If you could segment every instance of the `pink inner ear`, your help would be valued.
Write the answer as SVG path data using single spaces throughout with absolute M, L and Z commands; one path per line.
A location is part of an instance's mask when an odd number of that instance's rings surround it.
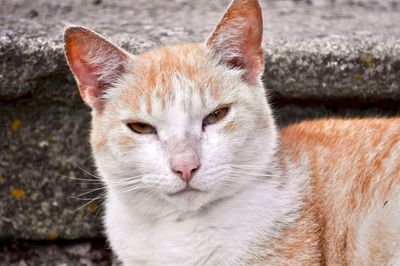
M 81 27 L 70 27 L 65 32 L 65 50 L 69 65 L 76 79 L 82 99 L 91 107 L 98 108 L 102 106 L 103 102 L 102 96 L 105 94 L 109 84 L 112 84 L 115 80 L 124 70 L 124 64 L 129 57 L 129 55 L 119 48 L 96 33 Z
M 80 90 L 81 92 L 81 97 L 91 106 L 97 109 L 101 109 L 102 107 L 103 98 L 102 100 L 101 98 L 103 94 L 101 91 L 99 91 L 96 87 L 90 86 L 88 86 L 84 89 Z M 82 94 L 83 92 L 83 96 Z
M 261 9 L 257 0 L 235 0 L 231 5 L 209 38 L 207 43 L 210 47 L 224 58 L 225 62 L 232 67 L 239 68 L 245 70 L 243 77 L 246 81 L 251 82 L 255 81 L 257 77 L 262 71 L 264 63 L 264 54 L 261 45 L 263 27 Z
M 96 67 L 90 65 L 82 59 L 77 59 L 70 65 L 74 70 L 75 74 L 79 79 L 78 84 L 81 96 L 86 103 L 93 107 L 98 108 L 100 107 L 102 102 L 101 98 L 104 92 L 102 86 L 96 77 L 97 69 Z
M 86 62 L 82 59 L 76 59 L 71 65 L 71 66 L 74 70 L 75 74 L 79 77 L 79 82 L 83 85 L 88 86 L 92 86 L 96 87 L 97 83 L 97 78 L 96 80 L 95 74 L 96 68 L 91 66 Z
M 248 42 L 241 46 L 240 50 L 242 56 L 233 58 L 227 62 L 232 68 L 240 68 L 245 70 L 243 77 L 246 81 L 250 82 L 254 81 L 261 71 L 264 65 L 264 52 L 259 46 L 253 45 L 255 43 Z

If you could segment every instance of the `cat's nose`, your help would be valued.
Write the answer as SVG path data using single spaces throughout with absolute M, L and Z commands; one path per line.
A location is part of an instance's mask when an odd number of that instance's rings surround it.
M 192 152 L 188 152 L 190 153 L 183 153 L 175 155 L 171 158 L 170 165 L 172 170 L 184 181 L 188 183 L 192 178 L 197 169 L 200 167 L 200 162 L 198 157 L 196 153 Z

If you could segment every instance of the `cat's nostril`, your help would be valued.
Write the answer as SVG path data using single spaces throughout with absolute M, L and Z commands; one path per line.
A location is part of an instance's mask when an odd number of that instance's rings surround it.
M 175 174 L 176 173 L 183 181 L 188 182 L 190 181 L 195 173 L 198 169 L 200 165 L 198 164 L 179 164 L 175 165 L 172 165 L 171 168 Z
M 197 172 L 198 168 L 198 167 L 191 170 L 191 174 L 193 175 Z
M 172 169 L 172 171 L 176 174 L 180 176 L 183 174 L 181 171 L 179 171 Z

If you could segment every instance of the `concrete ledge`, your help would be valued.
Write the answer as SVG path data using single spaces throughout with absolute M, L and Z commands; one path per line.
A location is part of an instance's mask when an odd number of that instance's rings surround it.
M 98 237 L 102 233 L 97 211 L 101 201 L 89 203 L 79 210 L 75 210 L 89 200 L 76 200 L 76 198 L 95 198 L 102 190 L 95 190 L 93 194 L 78 196 L 88 190 L 98 188 L 93 182 L 73 180 L 67 176 L 85 179 L 91 178 L 80 167 L 94 174 L 87 140 L 89 114 L 79 97 L 72 77 L 67 68 L 62 51 L 62 22 L 80 24 L 93 28 L 135 54 L 165 44 L 200 41 L 206 38 L 228 4 L 229 0 L 205 1 L 175 0 L 171 1 L 121 0 L 114 2 L 69 0 L 60 2 L 47 0 L 30 1 L 26 0 L 14 0 L 3 4 L 0 13 L 0 149 L 0 238 L 40 239 Z M 266 67 L 264 81 L 276 109 L 279 122 L 283 125 L 302 119 L 334 115 L 356 116 L 361 115 L 396 115 L 400 112 L 400 32 L 399 0 L 380 1 L 364 0 L 350 1 L 276 1 L 261 1 L 264 8 L 265 28 Z
M 322 99 L 329 97 L 337 98 L 386 99 L 400 99 L 400 22 L 399 9 L 396 5 L 397 1 L 392 1 L 393 9 L 365 6 L 347 5 L 345 0 L 335 5 L 328 1 L 316 1 L 315 5 L 302 2 L 283 2 L 265 1 L 264 5 L 265 42 L 267 62 L 265 80 L 267 86 L 274 94 L 299 99 L 309 98 Z M 69 75 L 62 52 L 62 23 L 72 23 L 85 25 L 97 30 L 134 53 L 140 52 L 160 45 L 192 41 L 201 41 L 210 33 L 229 1 L 220 0 L 205 4 L 200 1 L 195 2 L 182 0 L 166 1 L 155 4 L 148 1 L 121 1 L 117 4 L 109 4 L 98 1 L 91 2 L 67 1 L 60 3 L 42 0 L 41 7 L 26 0 L 20 0 L 7 4 L 2 8 L 0 34 L 0 53 L 2 60 L 0 67 L 1 86 L 0 91 L 0 99 L 11 100 L 31 94 L 58 95 L 66 101 L 65 93 L 70 93 L 70 87 L 60 84 L 52 84 L 46 91 L 41 84 L 55 75 Z
M 389 37 L 384 39 L 374 36 L 357 37 L 353 36 L 329 36 L 321 38 L 291 42 L 284 42 L 280 45 L 275 44 L 267 45 L 267 50 L 264 80 L 267 88 L 270 88 L 274 96 L 295 100 L 333 100 L 346 100 L 351 99 L 368 102 L 387 100 L 400 100 L 400 40 Z

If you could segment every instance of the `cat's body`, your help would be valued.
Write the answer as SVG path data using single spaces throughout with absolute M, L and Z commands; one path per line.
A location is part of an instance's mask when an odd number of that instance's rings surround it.
M 68 28 L 65 37 L 67 58 L 78 84 L 82 98 L 93 108 L 91 143 L 96 164 L 107 189 L 105 223 L 107 236 L 116 255 L 126 265 L 363 265 L 400 265 L 400 119 L 325 120 L 304 122 L 287 128 L 279 133 L 276 128 L 260 77 L 264 61 L 261 45 L 262 23 L 260 9 L 257 0 L 235 0 L 205 44 L 190 44 L 156 49 L 141 55 L 132 55 L 115 46 L 97 34 L 81 27 Z
M 124 208 L 113 195 L 107 201 L 110 212 L 106 221 L 108 234 L 112 243 L 118 243 L 113 247 L 130 260 L 132 265 L 236 265 L 244 264 L 303 265 L 399 265 L 400 259 L 400 119 L 384 119 L 338 120 L 333 119 L 305 122 L 283 129 L 281 147 L 278 152 L 280 160 L 273 174 L 277 175 L 277 185 L 258 184 L 230 198 L 216 203 L 209 209 L 201 213 L 185 214 L 168 209 L 156 216 L 145 218 L 137 208 L 131 208 L 141 202 L 134 202 Z M 112 226 L 119 222 L 123 226 L 119 227 Z
M 321 256 L 321 261 L 329 265 L 399 265 L 400 257 L 400 119 L 356 119 L 342 120 L 330 119 L 318 121 L 308 121 L 283 129 L 280 152 L 294 165 L 307 165 L 312 192 L 306 196 L 300 215 L 300 221 L 294 223 L 292 228 L 286 228 L 278 241 L 271 241 L 265 246 L 276 250 L 276 254 L 283 255 L 279 264 L 289 263 L 287 259 L 292 257 L 292 264 L 303 259 L 305 265 L 309 265 L 308 260 L 314 255 L 307 252 L 313 246 Z

